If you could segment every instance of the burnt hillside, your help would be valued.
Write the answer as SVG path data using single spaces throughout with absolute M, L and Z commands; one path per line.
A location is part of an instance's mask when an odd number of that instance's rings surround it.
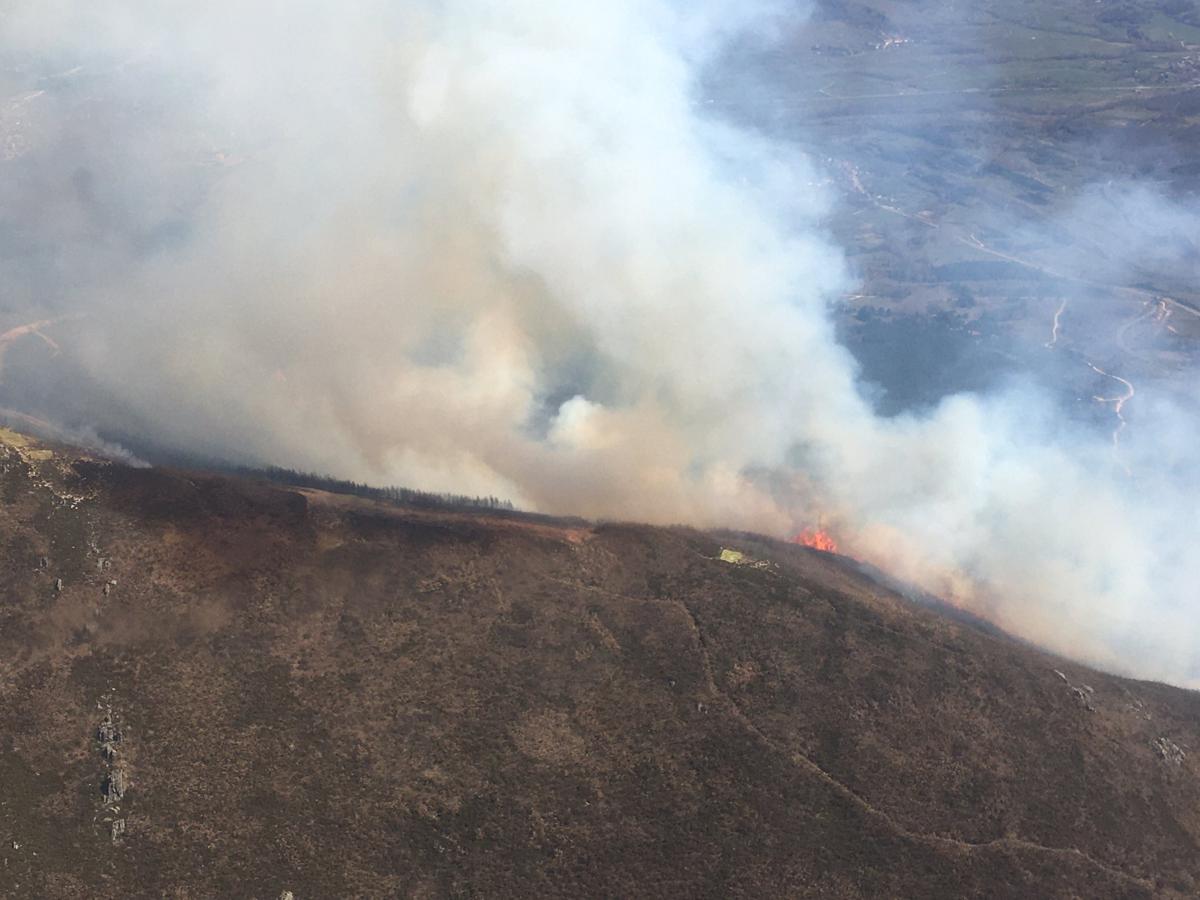
M 635 526 L 594 526 L 445 510 L 422 510 L 202 473 L 127 469 L 5 432 L 0 450 L 0 784 L 0 893 L 14 897 L 326 898 L 359 897 L 1188 897 L 1200 893 L 1200 695 L 1091 672 L 913 605 L 835 557 L 768 541 Z M 725 548 L 745 554 L 738 563 L 720 559 Z

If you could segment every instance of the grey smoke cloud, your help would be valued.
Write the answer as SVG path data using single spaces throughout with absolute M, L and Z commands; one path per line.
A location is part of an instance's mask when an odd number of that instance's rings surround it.
M 11 0 L 0 7 L 5 162 L 0 163 L 0 261 L 6 318 L 84 314 L 56 331 L 87 402 L 40 397 L 40 412 L 197 453 L 290 465 L 370 481 L 502 496 L 544 511 L 786 532 L 825 517 L 853 552 L 1051 648 L 1119 670 L 1198 683 L 1195 534 L 1200 500 L 1191 467 L 1195 420 L 1163 400 L 1149 403 L 1121 453 L 1140 480 L 1126 479 L 1105 435 L 1065 427 L 1054 405 L 1026 385 L 990 397 L 953 396 L 929 412 L 881 420 L 859 393 L 853 357 L 837 343 L 826 306 L 850 281 L 822 225 L 833 198 L 810 162 L 795 152 L 702 113 L 697 76 L 729 38 L 764 39 L 785 8 L 772 4 L 453 2 L 204 4 Z

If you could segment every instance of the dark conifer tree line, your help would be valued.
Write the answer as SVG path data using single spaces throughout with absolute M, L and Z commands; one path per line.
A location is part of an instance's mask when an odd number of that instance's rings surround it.
M 446 493 L 425 492 L 397 486 L 380 487 L 281 467 L 270 467 L 265 469 L 242 469 L 241 474 L 262 478 L 291 487 L 307 488 L 363 497 L 411 507 L 436 509 L 455 508 L 465 508 L 487 510 L 516 511 L 513 502 L 492 496 L 474 496 Z

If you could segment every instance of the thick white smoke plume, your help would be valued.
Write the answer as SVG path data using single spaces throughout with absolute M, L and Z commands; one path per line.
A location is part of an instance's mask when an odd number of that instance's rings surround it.
M 769 28 L 778 9 L 748 4 L 623 0 L 601 3 L 459 0 L 170 4 L 147 0 L 12 0 L 0 4 L 1 91 L 4 315 L 81 316 L 61 324 L 62 354 L 88 376 L 91 424 L 177 448 L 428 489 L 504 495 L 529 508 L 594 516 L 748 527 L 780 534 L 824 516 L 852 551 L 1053 649 L 1114 668 L 1189 683 L 1200 681 L 1199 556 L 1191 550 L 1200 515 L 1186 420 L 1165 407 L 1140 419 L 1138 434 L 1172 436 L 1167 445 L 1126 440 L 1119 465 L 1108 442 L 1075 435 L 1032 390 L 950 398 L 929 414 L 879 420 L 859 394 L 852 357 L 836 342 L 825 306 L 847 283 L 840 257 L 821 234 L 828 202 L 806 160 L 703 115 L 697 74 L 729 35 Z

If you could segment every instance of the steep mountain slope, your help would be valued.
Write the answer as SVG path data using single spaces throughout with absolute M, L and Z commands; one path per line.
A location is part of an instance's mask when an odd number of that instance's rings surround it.
M 410 510 L 200 473 L 125 468 L 5 432 L 0 450 L 0 784 L 0 893 L 15 897 L 323 897 L 460 896 L 1119 897 L 1194 896 L 1200 888 L 1200 695 L 1094 673 L 917 606 L 867 578 L 850 561 L 763 539 L 621 525 L 583 526 L 530 518 Z M 746 554 L 740 565 L 720 560 L 723 547 Z

